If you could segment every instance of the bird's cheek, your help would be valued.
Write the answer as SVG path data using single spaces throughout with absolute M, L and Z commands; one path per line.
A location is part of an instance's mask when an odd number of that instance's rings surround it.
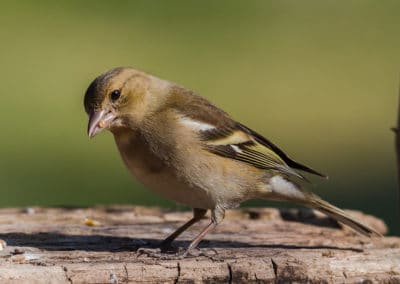
M 123 122 L 120 118 L 116 118 L 112 123 L 109 128 L 111 129 L 116 128 L 118 128 L 124 126 Z

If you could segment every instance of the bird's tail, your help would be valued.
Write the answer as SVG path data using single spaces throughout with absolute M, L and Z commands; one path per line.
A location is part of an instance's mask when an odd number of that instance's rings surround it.
M 297 202 L 301 205 L 307 206 L 317 210 L 342 223 L 350 227 L 357 232 L 368 237 L 373 237 L 382 236 L 380 233 L 366 225 L 358 221 L 342 210 L 335 206 L 323 200 L 318 196 L 310 192 L 303 192 L 305 198 Z

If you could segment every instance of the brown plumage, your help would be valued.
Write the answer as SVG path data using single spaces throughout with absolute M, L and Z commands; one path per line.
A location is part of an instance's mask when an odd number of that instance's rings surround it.
M 306 179 L 297 170 L 323 176 L 318 172 L 289 158 L 284 152 L 271 142 L 249 128 L 235 121 L 227 114 L 200 96 L 185 88 L 134 69 L 118 67 L 102 74 L 91 83 L 84 97 L 85 110 L 89 115 L 88 135 L 92 137 L 104 129 L 109 129 L 113 134 L 122 158 L 132 174 L 147 187 L 169 199 L 189 206 L 194 209 L 194 217 L 165 240 L 164 244 L 168 244 L 191 225 L 201 219 L 207 210 L 211 210 L 211 222 L 191 244 L 188 249 L 195 247 L 208 232 L 223 220 L 225 210 L 238 206 L 241 202 L 251 199 L 265 199 L 290 201 L 319 210 L 351 227 L 358 232 L 368 236 L 379 235 L 376 231 L 357 221 L 347 214 L 313 194 L 305 191 L 298 185 L 298 181 Z

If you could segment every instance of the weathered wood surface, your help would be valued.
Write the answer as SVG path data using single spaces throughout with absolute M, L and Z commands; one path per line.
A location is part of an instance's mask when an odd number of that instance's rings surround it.
M 244 209 L 230 211 L 225 220 L 201 245 L 201 256 L 164 260 L 137 253 L 137 248 L 153 246 L 191 216 L 191 212 L 181 213 L 166 212 L 156 208 L 134 207 L 100 207 L 84 209 L 53 208 L 15 209 L 0 209 L 0 238 L 6 241 L 8 245 L 0 251 L 0 283 L 116 283 L 139 282 L 159 283 L 228 282 L 234 283 L 247 282 L 291 282 L 365 283 L 372 282 L 400 283 L 400 239 L 393 237 L 371 240 L 357 235 L 348 229 L 341 229 L 331 220 L 308 211 L 265 209 Z M 384 223 L 376 218 L 352 211 L 360 219 L 382 232 L 386 230 Z M 183 235 L 176 245 L 187 246 L 190 240 L 208 221 L 204 220 Z M 96 221 L 84 223 L 86 218 Z

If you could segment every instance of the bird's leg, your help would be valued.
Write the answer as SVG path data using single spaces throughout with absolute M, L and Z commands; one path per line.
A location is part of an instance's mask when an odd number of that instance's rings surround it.
M 209 232 L 217 226 L 217 223 L 213 221 L 211 221 L 201 232 L 190 244 L 187 249 L 186 248 L 185 255 L 186 255 L 193 249 L 197 247 L 197 246 Z
M 170 235 L 161 243 L 161 247 L 167 247 L 180 235 L 190 227 L 194 224 L 201 220 L 204 215 L 205 215 L 207 211 L 206 209 L 202 209 L 194 208 L 193 211 L 193 218 L 180 227 L 174 232 Z
M 207 225 L 200 233 L 190 244 L 184 253 L 183 256 L 187 256 L 190 251 L 198 246 L 198 245 L 208 233 L 216 227 L 224 218 L 225 214 L 225 210 L 221 208 L 218 207 L 213 210 L 212 211 L 212 215 L 210 224 Z
M 186 257 L 203 239 L 206 235 L 220 223 L 223 219 L 225 214 L 225 210 L 217 207 L 212 212 L 211 221 L 190 244 L 183 252 L 178 253 L 172 257 L 164 255 L 160 252 L 161 253 L 151 251 L 144 249 L 139 249 L 138 251 L 139 255 L 143 254 L 147 254 L 149 256 L 158 258 L 163 259 L 170 259 L 168 260 L 177 259 L 181 259 Z M 208 210 L 200 209 L 194 209 L 194 217 L 182 226 L 179 228 L 162 242 L 163 245 L 168 245 L 177 237 L 188 228 L 192 225 L 200 220 L 205 214 Z M 199 255 L 204 255 L 203 253 Z
M 170 246 L 173 241 L 186 230 L 191 226 L 201 220 L 203 216 L 207 213 L 206 209 L 193 208 L 193 218 L 180 227 L 170 235 L 164 240 L 160 243 L 160 248 L 155 249 L 141 248 L 138 249 L 137 252 L 140 255 L 145 254 L 152 257 L 163 259 L 174 259 L 177 257 L 176 256 L 171 258 L 171 257 L 163 255 L 163 251 L 164 253 Z M 184 255 L 179 256 L 178 254 L 178 258 L 183 256 Z
M 201 255 L 205 255 L 206 254 L 200 252 L 199 254 L 191 254 L 191 250 L 192 250 L 197 247 L 197 246 L 201 241 L 207 234 L 210 231 L 218 225 L 215 221 L 211 221 L 191 243 L 188 248 L 173 255 L 167 255 L 162 253 L 162 251 L 159 252 L 157 251 L 146 249 L 139 249 L 138 251 L 139 255 L 145 254 L 148 256 L 160 259 L 167 260 L 171 260 L 182 259 L 188 256 L 196 257 Z M 185 224 L 185 225 L 189 223 L 190 221 Z

